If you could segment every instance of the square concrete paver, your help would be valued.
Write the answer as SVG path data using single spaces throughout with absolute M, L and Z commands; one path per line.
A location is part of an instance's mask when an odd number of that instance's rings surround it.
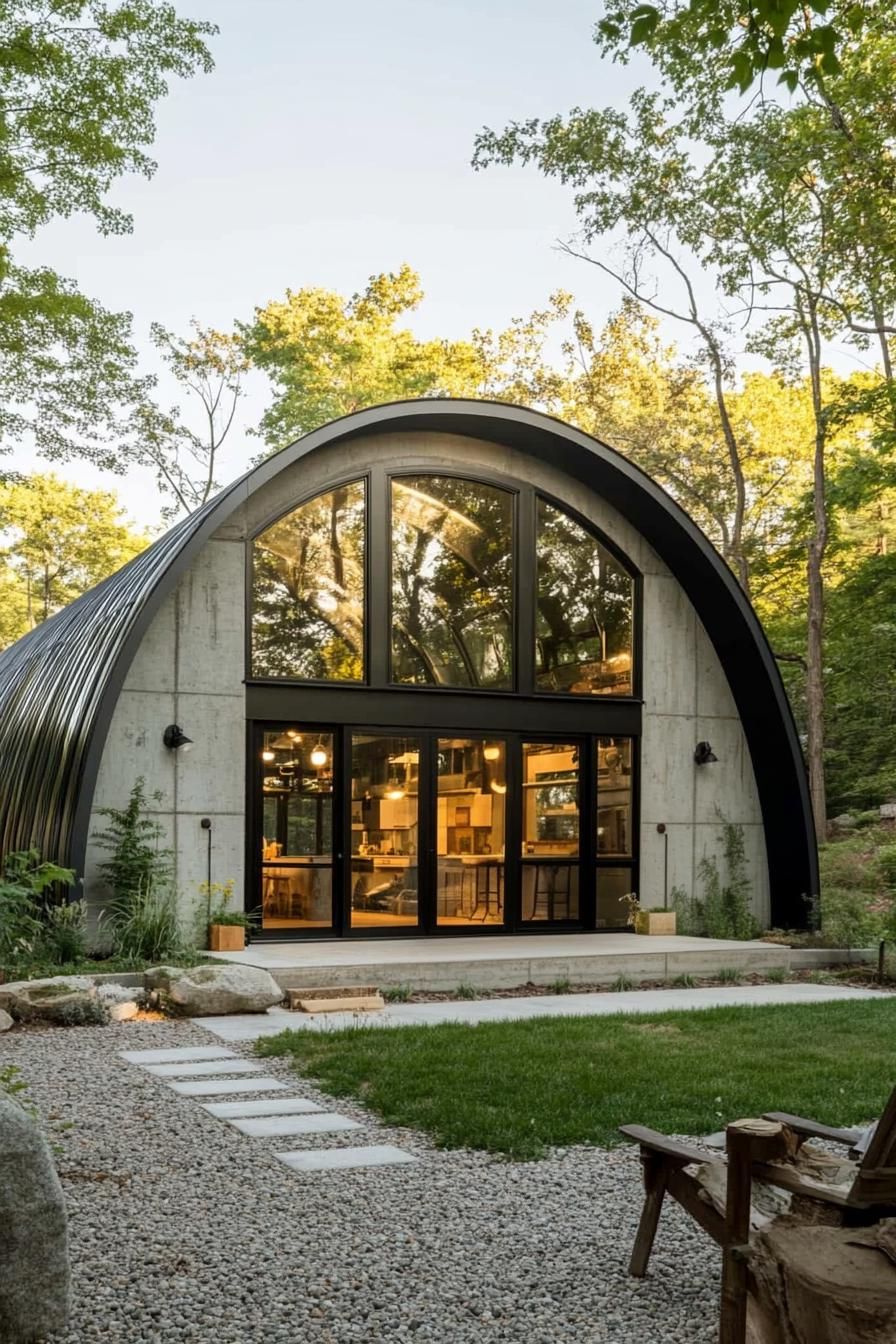
M 235 1057 L 234 1052 L 223 1047 L 180 1047 L 172 1048 L 120 1052 L 120 1057 L 129 1062 L 144 1065 L 162 1063 L 170 1061 L 191 1061 L 214 1060 Z
M 167 1084 L 173 1091 L 186 1096 L 207 1096 L 219 1094 L 234 1094 L 254 1092 L 287 1091 L 287 1084 L 276 1079 L 263 1077 L 240 1078 L 204 1079 L 194 1081 L 172 1082 Z
M 147 1071 L 159 1077 L 195 1077 L 234 1074 L 259 1073 L 264 1071 L 263 1065 L 245 1059 L 233 1059 L 218 1061 L 190 1061 L 144 1065 Z
M 265 1100 L 261 1099 L 235 1102 L 224 1102 L 203 1104 L 202 1108 L 214 1117 L 225 1119 L 267 1116 L 304 1114 L 323 1111 L 323 1107 L 304 1098 L 284 1098 L 278 1097 Z
M 373 1145 L 365 1147 L 311 1150 L 280 1153 L 274 1155 L 295 1171 L 314 1171 L 346 1169 L 407 1163 L 417 1161 L 416 1157 L 393 1145 Z
M 335 1113 L 322 1112 L 314 1115 L 288 1115 L 238 1119 L 230 1119 L 229 1123 L 246 1135 L 254 1137 L 296 1135 L 305 1135 L 344 1131 L 361 1127 L 359 1122 Z

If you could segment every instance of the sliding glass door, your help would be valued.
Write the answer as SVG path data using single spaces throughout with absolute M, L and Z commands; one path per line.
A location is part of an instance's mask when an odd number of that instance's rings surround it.
M 252 732 L 252 886 L 248 906 L 263 937 L 415 934 L 561 928 L 624 929 L 628 909 L 622 898 L 636 888 L 634 738 L 583 736 L 550 737 L 518 732 L 456 734 L 430 729 L 320 727 L 301 723 L 257 725 Z

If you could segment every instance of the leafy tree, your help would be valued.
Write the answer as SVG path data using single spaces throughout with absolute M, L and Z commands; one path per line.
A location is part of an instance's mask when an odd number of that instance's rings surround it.
M 51 220 L 79 213 L 92 216 L 103 234 L 129 231 L 131 218 L 106 200 L 110 188 L 120 175 L 134 171 L 150 177 L 156 166 L 146 152 L 154 137 L 153 109 L 172 76 L 187 77 L 212 65 L 203 39 L 217 30 L 212 25 L 178 18 L 171 5 L 154 0 L 11 0 L 0 13 L 0 374 L 0 452 L 9 452 L 16 442 L 32 438 L 41 452 L 52 458 L 85 457 L 108 469 L 123 469 L 115 448 L 118 413 L 132 395 L 135 360 L 129 337 L 129 315 L 110 313 L 49 268 L 30 269 L 15 261 L 15 241 L 30 237 Z
M 144 548 L 149 539 L 134 532 L 126 523 L 116 496 L 111 492 L 85 490 L 71 485 L 50 474 L 37 474 L 0 485 L 0 590 L 10 595 L 1 630 L 7 643 L 20 636 L 129 561 Z
M 198 432 L 183 422 L 178 406 L 163 411 L 149 394 L 158 384 L 154 378 L 132 412 L 125 455 L 128 461 L 150 466 L 155 470 L 158 487 L 172 502 L 162 508 L 162 517 L 168 520 L 201 507 L 220 485 L 214 478 L 218 454 L 232 427 L 248 363 L 235 336 L 200 326 L 193 318 L 190 337 L 178 337 L 157 323 L 152 324 L 151 337 L 164 363 L 197 411 Z
M 244 354 L 269 377 L 275 388 L 274 401 L 262 417 L 261 432 L 272 451 L 326 422 L 368 406 L 411 397 L 462 395 L 476 391 L 481 385 L 482 371 L 478 352 L 470 342 L 441 340 L 419 341 L 408 329 L 397 325 L 400 319 L 417 308 L 423 296 L 418 275 L 405 264 L 396 272 L 373 275 L 364 290 L 347 300 L 336 292 L 315 288 L 287 291 L 285 299 L 256 310 L 253 323 L 238 325 Z

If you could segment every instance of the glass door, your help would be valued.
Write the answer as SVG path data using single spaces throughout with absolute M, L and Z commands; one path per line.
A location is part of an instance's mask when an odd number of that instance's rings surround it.
M 521 921 L 525 925 L 575 921 L 579 920 L 580 790 L 580 748 L 575 742 L 522 742 L 522 792 Z
M 261 922 L 263 931 L 332 929 L 333 925 L 333 784 L 334 742 L 332 733 L 296 727 L 284 727 L 262 732 L 260 753 L 261 785 Z
M 352 930 L 418 927 L 419 802 L 421 742 L 419 738 L 355 732 L 351 740 L 350 851 L 350 924 Z
M 436 924 L 440 928 L 503 926 L 505 915 L 505 831 L 507 780 L 507 744 L 502 738 L 440 737 L 436 744 Z

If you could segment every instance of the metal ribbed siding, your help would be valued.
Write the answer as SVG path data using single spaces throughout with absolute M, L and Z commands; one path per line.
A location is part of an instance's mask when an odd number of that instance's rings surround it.
M 109 682 L 147 604 L 187 541 L 201 528 L 217 500 L 181 522 L 123 568 L 0 654 L 0 853 L 35 846 L 48 858 L 63 861 L 72 859 L 72 839 L 84 766 L 102 711 L 107 705 Z

